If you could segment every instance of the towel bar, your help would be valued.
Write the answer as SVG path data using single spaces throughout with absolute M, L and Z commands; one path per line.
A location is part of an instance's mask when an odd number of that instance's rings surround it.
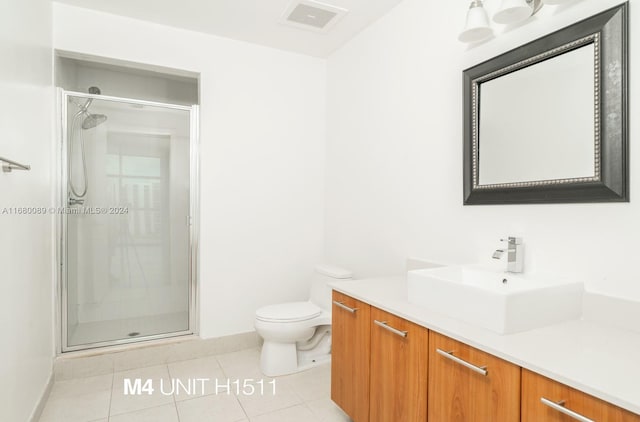
M 0 161 L 7 163 L 2 166 L 2 171 L 6 173 L 12 172 L 14 170 L 30 170 L 32 166 L 28 165 L 24 165 L 8 159 L 1 157 L 0 156 Z

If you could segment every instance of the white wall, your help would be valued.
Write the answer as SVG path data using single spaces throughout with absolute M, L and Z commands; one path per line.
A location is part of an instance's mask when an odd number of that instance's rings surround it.
M 9 214 L 10 207 L 49 207 L 51 203 L 51 143 L 53 94 L 52 85 L 51 24 L 51 6 L 49 0 L 37 0 L 26 2 L 22 0 L 3 0 L 0 16 L 0 54 L 2 58 L 0 69 L 0 156 L 32 165 L 32 171 L 16 171 L 10 174 L 0 173 L 0 330 L 2 337 L 0 348 L 0 421 L 28 421 L 45 387 L 52 370 L 53 344 L 53 284 L 52 217 L 46 215 L 32 216 Z
M 402 272 L 406 256 L 416 256 L 446 263 L 488 262 L 493 251 L 499 246 L 498 239 L 506 235 L 522 235 L 526 243 L 526 272 L 553 273 L 586 281 L 590 289 L 614 295 L 640 299 L 640 269 L 637 264 L 638 240 L 640 236 L 640 149 L 633 147 L 638 131 L 631 125 L 630 145 L 631 203 L 560 205 L 462 206 L 462 70 L 510 49 L 617 4 L 619 0 L 584 0 L 557 7 L 546 7 L 526 25 L 514 28 L 479 46 L 467 47 L 457 41 L 469 2 L 404 0 L 400 5 L 330 57 L 328 61 L 328 113 L 326 247 L 327 260 L 354 269 L 359 276 Z M 632 77 L 640 64 L 640 40 L 634 24 L 640 22 L 640 1 L 631 0 L 630 68 Z M 638 84 L 631 83 L 630 109 L 640 96 Z M 536 110 L 522 110 L 535 122 Z
M 324 191 L 325 91 L 326 61 L 217 37 L 54 3 L 54 47 L 63 50 L 180 69 L 201 73 L 201 209 L 200 280 L 201 336 L 214 337 L 252 330 L 254 310 L 259 306 L 283 300 L 303 299 L 307 294 L 313 265 L 322 258 Z

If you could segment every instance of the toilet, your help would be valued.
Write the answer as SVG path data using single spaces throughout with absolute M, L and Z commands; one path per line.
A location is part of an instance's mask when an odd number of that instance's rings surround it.
M 257 310 L 255 316 L 255 327 L 257 332 L 264 340 L 261 355 L 260 364 L 262 372 L 268 376 L 276 376 L 289 374 L 305 370 L 329 360 L 331 351 L 331 318 L 332 290 L 328 283 L 352 278 L 352 272 L 330 265 L 317 265 L 315 271 L 311 285 L 310 297 L 308 301 L 282 303 L 263 307 Z

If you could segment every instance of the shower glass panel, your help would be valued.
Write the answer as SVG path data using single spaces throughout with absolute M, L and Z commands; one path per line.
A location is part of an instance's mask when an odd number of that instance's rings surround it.
M 178 106 L 101 96 L 66 93 L 63 98 L 66 121 L 63 148 L 66 164 L 63 170 L 63 223 L 62 350 L 66 351 L 192 333 L 193 329 L 191 208 L 193 115 L 197 107 Z

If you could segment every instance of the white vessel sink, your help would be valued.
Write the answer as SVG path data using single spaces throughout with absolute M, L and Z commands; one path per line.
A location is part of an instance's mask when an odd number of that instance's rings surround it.
M 501 334 L 509 334 L 528 330 L 580 317 L 582 308 L 583 284 L 574 282 L 553 282 L 528 278 L 520 274 L 491 271 L 468 266 L 451 266 L 411 271 L 408 272 L 408 301 L 455 319 L 485 328 Z

